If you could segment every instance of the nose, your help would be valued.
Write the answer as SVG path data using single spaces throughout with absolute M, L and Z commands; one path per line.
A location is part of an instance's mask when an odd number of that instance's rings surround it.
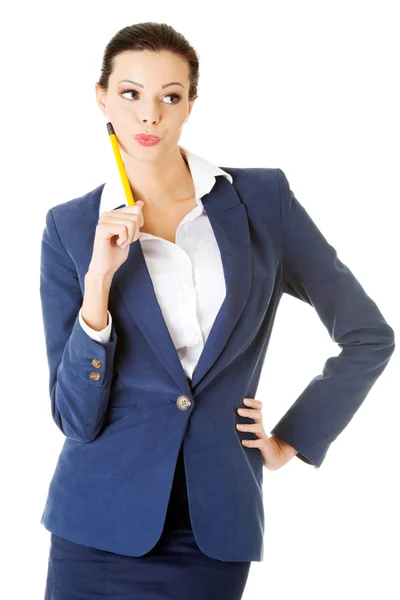
M 153 125 L 158 123 L 160 118 L 155 108 L 148 107 L 145 111 L 144 109 L 141 113 L 138 113 L 139 120 L 143 123 L 147 124 L 149 123 L 153 124 Z
M 146 123 L 147 124 L 149 122 L 153 124 L 154 124 L 158 123 L 158 119 L 142 118 L 140 119 L 142 123 Z

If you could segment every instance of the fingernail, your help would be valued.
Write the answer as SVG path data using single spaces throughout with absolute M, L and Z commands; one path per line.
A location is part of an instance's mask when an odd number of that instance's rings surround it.
M 244 398 L 243 403 L 247 405 L 251 405 L 251 400 L 247 399 L 245 399 Z

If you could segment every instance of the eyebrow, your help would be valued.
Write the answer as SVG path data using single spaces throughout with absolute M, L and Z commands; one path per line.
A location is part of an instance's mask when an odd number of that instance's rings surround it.
M 162 87 L 163 89 L 169 86 L 174 85 L 179 85 L 184 88 L 183 84 L 182 84 L 179 82 L 169 82 L 169 83 L 162 85 Z M 128 82 L 143 88 L 144 86 L 144 85 L 134 81 L 130 80 L 122 80 L 117 83 L 126 82 Z

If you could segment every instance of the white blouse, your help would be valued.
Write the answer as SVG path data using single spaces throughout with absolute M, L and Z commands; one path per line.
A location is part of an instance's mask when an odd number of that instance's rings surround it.
M 217 175 L 223 175 L 233 184 L 232 176 L 212 163 L 180 146 L 180 150 L 186 157 L 194 183 L 197 206 L 190 211 L 178 225 L 175 243 L 145 232 L 139 232 L 139 239 L 158 302 L 168 329 L 187 377 L 191 378 L 212 326 L 226 294 L 225 279 L 218 245 L 212 228 L 200 197 L 209 193 L 215 184 Z M 116 169 L 107 180 L 102 191 L 99 214 L 127 204 L 119 173 Z M 91 338 L 104 343 L 109 341 L 111 335 L 112 317 L 108 310 L 108 325 L 101 331 L 92 330 L 85 322 L 79 310 L 79 321 L 81 326 Z

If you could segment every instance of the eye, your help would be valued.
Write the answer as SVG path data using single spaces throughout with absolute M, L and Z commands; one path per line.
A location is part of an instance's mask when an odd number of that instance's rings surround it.
M 180 95 L 171 93 L 164 97 L 174 96 L 177 100 L 174 102 L 172 102 L 172 104 L 176 104 L 180 101 L 181 97 Z
M 168 103 L 171 104 L 176 104 L 181 100 L 181 96 L 179 94 L 175 94 L 171 93 L 164 97 L 164 98 L 171 97 L 175 97 L 176 99 L 176 101 Z M 121 95 L 124 96 L 124 94 L 138 94 L 137 90 L 133 90 L 131 89 L 129 90 L 125 90 L 121 92 Z M 131 97 L 130 99 L 135 99 Z

